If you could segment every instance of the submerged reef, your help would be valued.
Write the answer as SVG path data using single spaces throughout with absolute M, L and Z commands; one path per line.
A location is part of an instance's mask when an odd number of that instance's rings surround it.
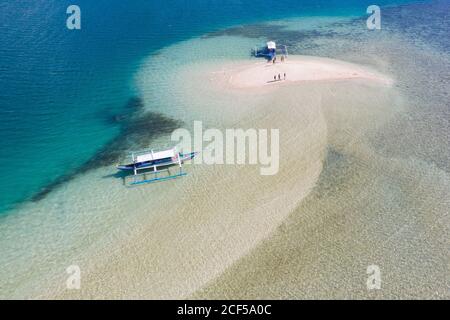
M 105 145 L 94 155 L 74 171 L 61 176 L 45 186 L 38 192 L 32 196 L 31 201 L 36 202 L 42 200 L 52 191 L 64 183 L 69 181 L 78 175 L 94 169 L 115 164 L 121 159 L 126 152 L 132 149 L 137 149 L 147 147 L 151 141 L 160 136 L 170 133 L 181 126 L 182 122 L 168 117 L 160 113 L 144 111 L 144 103 L 140 97 L 132 97 L 127 103 L 124 109 L 124 113 L 115 115 L 109 117 L 108 121 L 119 124 L 120 126 L 120 133 Z

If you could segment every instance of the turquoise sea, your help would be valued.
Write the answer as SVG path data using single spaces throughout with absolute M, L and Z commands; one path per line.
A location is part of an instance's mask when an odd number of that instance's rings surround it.
M 275 2 L 240 0 L 108 0 L 90 1 L 40 0 L 0 1 L 0 267 L 0 297 L 9 298 L 177 298 L 181 297 L 234 298 L 448 298 L 449 257 L 450 123 L 449 91 L 450 49 L 450 0 L 376 2 L 382 9 L 382 30 L 370 31 L 366 26 L 368 1 L 280 0 Z M 252 166 L 188 165 L 186 178 L 128 189 L 114 167 L 129 150 L 164 146 L 174 128 L 188 128 L 194 120 L 202 120 L 206 127 L 280 128 L 280 173 L 267 178 L 255 173 Z M 251 56 L 251 47 L 273 40 L 289 47 L 289 61 L 329 61 L 323 65 L 349 64 L 351 70 L 367 70 L 390 80 L 383 84 L 366 79 L 343 78 L 282 85 L 271 90 L 234 90 L 227 88 L 237 69 L 258 66 L 279 68 L 277 64 L 268 66 Z M 384 288 L 375 294 L 366 290 L 366 267 L 373 264 L 382 267 Z M 67 266 L 81 267 L 83 291 L 66 290 Z M 75 3 L 81 10 L 81 31 L 66 28 L 67 8 Z
M 0 174 L 0 214 L 6 214 L 23 201 L 38 201 L 53 189 L 74 175 L 106 162 L 110 165 L 108 157 L 117 156 L 104 151 L 112 141 L 119 151 L 118 135 L 133 128 L 125 128 L 119 120 L 132 111 L 130 107 L 139 103 L 133 81 L 143 59 L 169 44 L 240 23 L 251 23 L 293 16 L 324 15 L 349 15 L 364 16 L 370 1 L 281 0 L 276 2 L 238 0 L 218 1 L 200 0 L 186 1 L 180 0 L 122 1 L 112 0 L 90 1 L 82 0 L 76 1 L 82 12 L 82 30 L 67 30 L 66 25 L 66 9 L 73 1 L 48 0 L 26 1 L 2 1 L 0 5 Z M 401 2 L 384 0 L 377 5 L 392 5 Z M 155 127 L 151 134 L 157 134 L 159 128 Z

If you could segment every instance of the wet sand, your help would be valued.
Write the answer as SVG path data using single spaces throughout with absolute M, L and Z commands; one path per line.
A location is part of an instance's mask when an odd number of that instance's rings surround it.
M 154 197 L 156 202 L 149 200 L 140 203 L 135 210 L 147 210 L 153 218 L 145 223 L 139 232 L 134 232 L 108 260 L 101 264 L 97 260 L 96 265 L 86 276 L 82 293 L 63 291 L 61 297 L 68 298 L 92 297 L 97 298 L 177 298 L 190 297 L 226 272 L 266 241 L 297 209 L 318 183 L 327 156 L 330 132 L 327 123 L 327 118 L 345 117 L 354 113 L 350 123 L 357 122 L 358 116 L 369 116 L 380 123 L 386 120 L 386 111 L 372 106 L 359 107 L 358 103 L 368 100 L 386 103 L 396 95 L 391 88 L 366 78 L 353 79 L 341 78 L 336 84 L 328 79 L 300 82 L 291 86 L 280 86 L 269 91 L 245 92 L 229 83 L 231 69 L 237 75 L 243 70 L 254 67 L 252 63 L 234 60 L 232 66 L 222 63 L 189 66 L 177 74 L 185 84 L 187 75 L 193 85 L 183 89 L 192 93 L 192 87 L 201 86 L 206 94 L 198 101 L 188 101 L 189 106 L 201 105 L 207 114 L 217 114 L 231 98 L 236 101 L 232 109 L 246 109 L 239 113 L 239 119 L 233 117 L 221 122 L 222 128 L 276 128 L 280 130 L 280 170 L 275 176 L 261 176 L 258 166 L 217 165 L 213 166 L 201 165 L 192 167 L 188 178 L 170 185 L 159 186 Z M 333 111 L 336 97 L 343 100 L 342 110 Z M 355 133 L 369 129 L 359 124 L 354 127 Z
M 24 205 L 17 214 L 7 217 L 0 226 L 2 238 L 1 275 L 2 295 L 7 297 L 46 298 L 270 298 L 448 298 L 448 254 L 450 177 L 446 168 L 445 137 L 446 132 L 429 120 L 431 115 L 442 118 L 437 107 L 431 112 L 427 103 L 438 97 L 440 80 L 433 77 L 442 66 L 442 55 L 418 53 L 408 46 L 407 51 L 427 68 L 418 73 L 415 65 L 404 59 L 405 44 L 397 39 L 384 39 L 375 49 L 357 41 L 347 46 L 337 38 L 316 40 L 324 41 L 322 54 L 341 52 L 340 60 L 290 56 L 284 65 L 267 66 L 263 61 L 250 60 L 245 54 L 254 44 L 254 39 L 221 36 L 204 39 L 192 39 L 165 49 L 145 62 L 136 80 L 146 109 L 182 121 L 189 130 L 193 120 L 203 120 L 205 128 L 278 128 L 280 132 L 280 172 L 274 176 L 260 176 L 258 166 L 192 165 L 185 167 L 189 175 L 182 179 L 130 189 L 124 187 L 113 166 L 90 170 L 55 189 L 40 201 Z M 286 68 L 297 59 L 305 63 L 294 66 L 299 74 L 294 78 L 271 85 L 265 79 L 277 68 Z M 75 263 L 82 271 L 81 290 L 67 290 L 65 269 Z M 382 291 L 368 291 L 366 268 L 374 263 L 382 272 Z M 167 145 L 168 136 L 151 141 L 152 145 Z M 252 83 L 254 70 L 262 76 Z M 425 87 L 430 78 L 432 89 Z

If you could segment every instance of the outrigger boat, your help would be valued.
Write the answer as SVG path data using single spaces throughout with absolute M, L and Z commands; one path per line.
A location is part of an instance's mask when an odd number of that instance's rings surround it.
M 183 170 L 183 163 L 194 158 L 197 154 L 197 152 L 185 153 L 176 152 L 176 148 L 156 152 L 153 150 L 143 150 L 131 153 L 131 163 L 116 166 L 118 170 L 133 172 L 132 181 L 129 185 L 136 185 L 172 179 L 188 175 Z M 179 172 L 175 174 L 170 174 L 170 167 L 175 166 L 177 164 L 179 168 Z M 159 176 L 157 175 L 162 172 L 167 172 L 168 176 Z M 148 178 L 149 173 L 152 177 Z

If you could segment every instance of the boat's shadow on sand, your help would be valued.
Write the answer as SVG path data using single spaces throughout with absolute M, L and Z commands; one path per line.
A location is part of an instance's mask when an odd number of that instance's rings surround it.
M 137 177 L 131 173 L 123 171 L 118 171 L 118 172 L 102 176 L 103 179 L 109 179 L 113 178 L 122 180 L 123 185 L 128 186 L 129 182 L 134 180 L 133 179 Z M 171 165 L 167 166 L 160 166 L 157 173 L 163 174 L 165 172 L 169 175 L 171 175 L 179 170 L 177 165 Z M 156 173 L 151 169 L 148 170 L 138 175 L 145 178 L 145 175 L 155 175 Z M 152 183 L 161 182 L 163 181 L 152 181 Z
M 84 163 L 70 172 L 60 176 L 43 187 L 40 190 L 30 197 L 30 201 L 37 202 L 45 198 L 51 192 L 63 184 L 68 182 L 79 175 L 95 169 L 112 165 L 118 162 L 125 153 L 132 148 L 143 148 L 156 138 L 162 135 L 170 133 L 181 126 L 182 122 L 178 120 L 167 117 L 162 114 L 144 111 L 144 103 L 140 97 L 134 97 L 129 100 L 124 108 L 124 113 L 108 117 L 108 121 L 112 123 L 120 126 L 120 133 L 105 145 L 95 154 Z M 104 176 L 104 178 L 124 178 L 119 171 L 118 173 Z
M 126 172 L 118 171 L 118 172 L 110 174 L 109 174 L 102 176 L 102 179 L 109 179 L 113 178 L 119 180 L 119 179 L 121 180 L 123 185 L 125 185 L 127 177 L 129 177 L 133 176 Z

